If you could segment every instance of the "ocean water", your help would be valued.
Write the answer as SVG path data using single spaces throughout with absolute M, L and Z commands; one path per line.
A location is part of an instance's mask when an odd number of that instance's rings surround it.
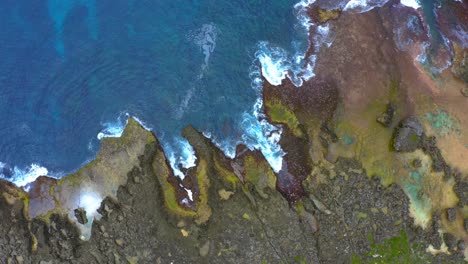
M 332 48 L 333 35 L 328 24 L 318 26 L 311 23 L 304 10 L 308 5 L 317 4 L 327 8 L 339 8 L 346 12 L 363 13 L 388 4 L 388 0 L 296 0 L 139 0 L 42 0 L 2 0 L 0 6 L 0 176 L 23 186 L 41 175 L 60 177 L 74 171 L 94 158 L 103 137 L 115 137 L 121 134 L 129 117 L 133 116 L 158 136 L 177 176 L 184 177 L 180 167 L 193 167 L 196 161 L 192 147 L 181 136 L 182 127 L 192 125 L 209 137 L 230 157 L 234 156 L 236 145 L 241 143 L 261 151 L 276 172 L 281 169 L 284 152 L 278 144 L 282 128 L 268 123 L 262 113 L 261 89 L 263 78 L 276 86 L 286 77 L 299 87 L 306 80 L 314 77 L 314 66 L 320 47 Z M 446 47 L 449 43 L 437 30 L 433 13 L 437 1 L 401 0 L 402 7 L 417 9 L 429 25 L 432 43 L 426 43 L 429 55 L 439 46 Z M 309 39 L 313 40 L 316 53 L 306 59 L 305 54 L 309 46 Z M 314 27 L 314 35 L 309 36 L 308 27 Z
M 0 57 L 0 175 L 22 185 L 42 173 L 58 177 L 75 170 L 96 156 L 102 136 L 119 136 L 129 115 L 137 117 L 159 137 L 178 175 L 177 164 L 181 163 L 187 167 L 194 165 L 193 149 L 180 136 L 181 129 L 189 123 L 212 137 L 227 154 L 233 155 L 236 144 L 246 141 L 250 146 L 262 149 L 271 162 L 285 153 L 273 143 L 279 139 L 280 129 L 261 121 L 260 80 L 260 64 L 277 80 L 285 77 L 289 68 L 299 72 L 309 63 L 301 56 L 308 47 L 307 31 L 300 18 L 300 11 L 291 0 L 217 0 L 139 0 L 46 0 L 42 1 L 24 0 L 5 0 L 0 2 Z M 298 62 L 286 63 L 285 57 L 294 58 Z M 260 57 L 265 52 L 269 53 L 273 58 Z M 305 78 L 295 76 L 295 81 L 299 83 Z M 273 137 L 264 136 L 268 130 Z

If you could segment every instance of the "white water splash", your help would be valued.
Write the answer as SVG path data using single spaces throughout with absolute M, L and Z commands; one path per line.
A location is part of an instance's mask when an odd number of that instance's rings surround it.
M 131 115 L 127 112 L 122 112 L 115 121 L 109 122 L 103 122 L 102 124 L 103 128 L 97 135 L 97 140 L 101 140 L 106 137 L 121 137 L 122 134 L 128 122 L 128 119 L 131 118 L 135 120 L 138 123 L 144 128 L 149 131 L 152 131 L 152 128 L 150 127 L 138 117 Z
M 389 0 L 351 0 L 344 6 L 343 11 L 350 11 L 360 13 L 368 12 L 377 7 L 381 7 L 386 4 Z
M 175 176 L 179 177 L 181 179 L 185 179 L 185 174 L 181 170 L 181 168 L 188 169 L 196 166 L 196 162 L 197 158 L 195 152 L 193 148 L 187 140 L 183 138 L 179 138 L 176 141 L 175 147 L 165 143 L 164 147 L 164 151 L 169 161 L 171 167 Z
M 243 117 L 242 126 L 245 132 L 242 137 L 243 141 L 250 150 L 260 150 L 267 161 L 275 172 L 278 172 L 282 169 L 283 157 L 286 154 L 278 143 L 281 137 L 282 131 L 281 127 L 270 124 L 266 119 L 262 111 L 263 102 L 261 98 L 258 98 L 253 108 L 253 113 L 244 113 Z
M 421 6 L 418 0 L 400 0 L 400 3 L 403 5 L 410 7 L 414 9 L 419 9 Z
M 7 164 L 0 162 L 0 178 L 7 180 L 13 183 L 19 187 L 24 187 L 30 183 L 34 182 L 38 177 L 43 176 L 48 176 L 49 172 L 46 168 L 38 164 L 33 163 L 29 167 L 25 168 L 17 168 L 19 167 L 8 168 Z

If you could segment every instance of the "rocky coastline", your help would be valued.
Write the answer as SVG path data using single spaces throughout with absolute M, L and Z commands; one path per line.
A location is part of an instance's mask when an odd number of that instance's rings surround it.
M 417 42 L 405 52 L 398 51 L 393 40 L 394 23 L 391 5 L 360 14 L 310 10 L 322 24 L 329 20 L 336 32 L 333 49 L 323 49 L 317 60 L 316 76 L 298 89 L 286 79 L 280 86 L 274 86 L 265 81 L 263 95 L 266 116 L 270 122 L 281 125 L 283 129 L 280 144 L 286 153 L 282 170 L 275 174 L 261 153 L 239 145 L 234 159 L 227 158 L 208 138 L 190 125 L 181 132 L 194 148 L 197 157 L 196 166 L 184 172 L 187 176 L 182 180 L 174 176 L 157 138 L 130 117 L 121 138 L 104 138 L 97 158 L 76 172 L 59 180 L 41 176 L 24 190 L 0 179 L 0 263 L 344 263 L 462 263 L 468 260 L 468 106 L 466 94 L 467 48 L 456 46 L 453 67 L 432 78 L 413 59 L 412 49 L 417 49 Z

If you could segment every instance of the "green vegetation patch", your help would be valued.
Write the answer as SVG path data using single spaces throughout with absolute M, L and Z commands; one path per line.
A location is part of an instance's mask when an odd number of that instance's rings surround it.
M 416 243 L 410 243 L 406 232 L 402 231 L 401 230 L 400 235 L 387 239 L 381 243 L 374 243 L 373 238 L 370 236 L 371 250 L 363 256 L 353 255 L 351 258 L 351 263 L 355 264 L 366 263 L 381 263 L 404 264 L 410 263 L 414 264 L 421 263 L 430 263 L 429 256 L 424 253 L 424 245 Z
M 320 23 L 324 23 L 330 20 L 332 20 L 336 19 L 340 16 L 341 12 L 342 11 L 338 9 L 334 10 L 328 10 L 319 8 L 318 11 L 318 18 Z
M 275 190 L 276 186 L 276 176 L 272 170 L 267 162 L 263 159 L 256 158 L 253 154 L 245 156 L 244 160 L 245 176 L 245 181 L 255 186 L 255 190 L 260 196 L 264 198 L 268 198 L 268 195 L 263 191 L 267 188 L 271 188 L 269 189 Z
M 267 101 L 266 104 L 267 109 L 265 110 L 273 123 L 280 123 L 286 125 L 292 132 L 296 137 L 303 137 L 303 134 L 299 126 L 300 122 L 294 113 L 286 106 L 282 102 L 274 100 L 276 101 Z

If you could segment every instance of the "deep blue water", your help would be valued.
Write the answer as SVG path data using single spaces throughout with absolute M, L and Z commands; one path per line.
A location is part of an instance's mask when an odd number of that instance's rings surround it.
M 269 1 L 265 0 L 112 0 L 2 0 L 0 6 L 0 159 L 3 164 L 3 173 L 7 178 L 13 174 L 13 168 L 25 170 L 32 164 L 39 164 L 49 169 L 49 174 L 62 175 L 74 170 L 95 156 L 99 147 L 98 132 L 119 127 L 118 119 L 125 120 L 124 112 L 137 116 L 158 135 L 168 151 L 181 156 L 180 132 L 183 127 L 190 124 L 202 131 L 210 133 L 217 141 L 232 148 L 245 137 L 245 113 L 251 113 L 260 92 L 252 88 L 250 74 L 258 63 L 254 61 L 259 41 L 267 41 L 271 45 L 282 47 L 291 54 L 307 48 L 306 32 L 300 27 L 293 7 L 296 1 L 286 0 Z M 203 44 L 208 45 L 204 53 Z

